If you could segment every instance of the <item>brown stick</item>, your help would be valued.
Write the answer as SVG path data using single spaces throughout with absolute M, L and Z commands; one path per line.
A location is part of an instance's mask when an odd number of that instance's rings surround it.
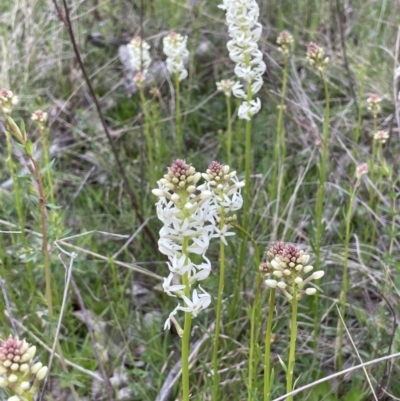
M 346 70 L 348 77 L 350 90 L 352 96 L 357 111 L 358 107 L 357 96 L 354 87 L 355 86 L 353 78 L 350 71 L 349 65 L 346 48 L 344 29 L 344 23 L 341 9 L 340 4 L 340 0 L 336 0 L 336 6 L 338 17 L 338 21 L 340 37 L 341 46 L 344 60 L 344 66 Z
M 73 31 L 68 8 L 67 1 L 63 0 L 64 12 L 65 14 L 62 13 L 58 5 L 56 0 L 53 1 L 59 17 L 66 27 L 67 28 L 76 58 L 85 80 L 87 86 L 92 97 L 99 117 L 114 157 L 120 174 L 122 178 L 131 201 L 132 206 L 135 211 L 137 217 L 141 224 L 145 221 L 141 213 L 133 191 L 128 180 L 117 150 L 110 133 L 102 112 L 101 107 L 89 77 L 87 73 L 79 50 L 76 41 Z M 157 248 L 157 242 L 149 228 L 145 225 L 144 230 L 152 244 Z

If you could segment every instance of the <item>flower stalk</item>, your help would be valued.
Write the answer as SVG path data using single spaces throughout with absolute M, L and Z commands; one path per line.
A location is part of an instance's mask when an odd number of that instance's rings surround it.
M 324 276 L 324 271 L 320 270 L 313 273 L 306 277 L 306 275 L 312 271 L 313 267 L 307 264 L 311 257 L 292 244 L 286 244 L 282 241 L 279 241 L 267 251 L 268 262 L 262 264 L 261 270 L 267 273 L 269 277 L 264 281 L 268 288 L 280 290 L 292 306 L 292 310 L 290 332 L 290 342 L 289 357 L 286 374 L 287 384 L 286 390 L 289 394 L 293 389 L 293 381 L 295 362 L 295 356 L 297 332 L 297 317 L 298 301 L 305 295 L 309 296 L 316 294 L 317 290 L 311 287 L 305 288 L 307 284 L 313 280 L 318 281 Z M 264 382 L 264 400 L 269 399 L 270 388 Z M 293 401 L 293 396 L 289 396 L 287 400 Z M 266 371 L 264 375 L 270 375 L 270 371 Z M 269 345 L 266 342 L 266 353 L 268 349 Z M 266 368 L 269 369 L 268 363 Z
M 325 228 L 323 221 L 323 209 L 325 194 L 326 175 L 327 170 L 329 137 L 330 125 L 330 102 L 328 84 L 324 74 L 329 62 L 329 58 L 325 56 L 324 49 L 312 42 L 308 44 L 307 55 L 307 59 L 312 67 L 316 70 L 324 87 L 325 105 L 322 145 L 322 152 L 318 162 L 319 180 L 315 206 L 315 217 L 316 227 L 314 244 L 315 252 L 316 270 L 320 269 L 321 265 L 321 249 L 323 233 Z M 314 299 L 314 344 L 317 343 L 319 328 L 319 293 L 317 293 Z
M 346 216 L 345 243 L 343 272 L 342 285 L 340 296 L 340 313 L 343 318 L 338 320 L 338 337 L 336 355 L 337 355 L 336 362 L 336 367 L 339 372 L 343 366 L 343 354 L 342 350 L 343 346 L 344 328 L 345 313 L 346 311 L 347 294 L 349 289 L 348 268 L 349 249 L 351 234 L 351 223 L 355 198 L 356 194 L 361 183 L 361 178 L 368 173 L 368 165 L 364 163 L 356 167 L 356 181 L 350 196 L 349 204 Z
M 274 157 L 272 181 L 270 188 L 270 201 L 277 200 L 277 196 L 279 183 L 279 180 L 284 180 L 284 162 L 286 155 L 286 134 L 283 122 L 283 117 L 285 106 L 285 100 L 287 87 L 289 58 L 288 58 L 293 41 L 293 37 L 287 30 L 280 33 L 277 39 L 278 49 L 282 54 L 283 58 L 283 72 L 280 103 L 278 106 L 278 114 L 276 132 L 276 137 L 274 147 Z M 279 206 L 278 201 L 276 207 L 278 211 Z

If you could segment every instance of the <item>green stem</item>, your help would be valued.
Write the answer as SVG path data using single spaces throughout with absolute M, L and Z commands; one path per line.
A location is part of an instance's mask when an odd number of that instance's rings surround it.
M 251 120 L 246 120 L 246 138 L 245 161 L 245 180 L 244 195 L 243 218 L 242 228 L 246 231 L 248 227 L 248 219 L 250 204 L 251 185 L 250 184 L 251 156 Z M 237 270 L 234 294 L 229 314 L 230 321 L 234 321 L 234 315 L 237 308 L 237 302 L 238 304 L 240 290 L 245 287 L 245 283 L 242 278 L 243 266 L 245 260 L 247 245 L 247 241 L 245 240 L 245 236 L 242 235 L 242 240 L 240 248 L 239 261 Z M 248 90 L 248 95 L 250 92 L 250 100 L 251 98 L 251 86 Z
M 140 95 L 144 117 L 144 130 L 146 141 L 147 154 L 149 173 L 149 180 L 152 188 L 155 184 L 155 175 L 153 153 L 153 141 L 151 135 L 150 128 L 151 122 L 149 114 L 147 107 L 147 104 L 143 88 L 144 87 L 140 86 L 139 91 L 140 91 Z
M 153 102 L 152 111 L 152 124 L 155 135 L 156 142 L 155 147 L 156 162 L 155 171 L 155 176 L 157 177 L 160 169 L 162 165 L 163 155 L 163 151 L 164 147 L 163 146 L 161 130 L 159 121 L 160 119 L 159 111 L 158 109 L 158 105 Z
M 337 361 L 336 366 L 337 370 L 340 371 L 343 365 L 343 355 L 342 351 L 343 343 L 344 329 L 345 311 L 345 307 L 347 299 L 347 294 L 349 285 L 348 280 L 348 260 L 349 252 L 350 236 L 351 220 L 353 212 L 353 206 L 357 189 L 360 183 L 358 179 L 350 196 L 350 202 L 346 216 L 345 242 L 344 259 L 343 271 L 342 286 L 340 298 L 340 312 L 343 319 L 339 319 L 338 324 L 339 324 L 338 335 Z
M 253 388 L 253 384 L 255 380 L 257 370 L 253 366 L 257 366 L 256 353 L 258 333 L 258 325 L 260 313 L 261 288 L 262 280 L 263 282 L 261 275 L 259 275 L 255 297 L 252 310 L 250 330 L 251 332 L 250 348 L 249 363 L 248 390 L 248 400 L 250 401 L 252 399 L 254 392 Z M 255 262 L 258 267 L 260 264 L 260 256 L 257 244 L 251 234 L 242 227 L 234 224 L 233 226 L 241 232 L 243 238 L 247 237 L 251 241 L 253 245 L 255 256 Z
M 287 385 L 286 389 L 287 393 L 291 392 L 293 389 L 293 377 L 295 362 L 296 339 L 297 337 L 297 318 L 298 298 L 297 300 L 298 289 L 297 285 L 294 285 L 293 297 L 292 304 L 291 331 L 289 358 L 287 374 Z M 293 401 L 293 395 L 287 397 L 286 401 Z
M 175 120 L 176 128 L 176 144 L 177 156 L 179 157 L 181 156 L 182 148 L 182 121 L 180 95 L 180 84 L 179 75 L 177 72 L 175 75 L 175 80 L 176 102 L 176 122 Z
M 259 311 L 260 307 L 261 292 L 261 288 L 262 280 L 261 275 L 259 275 L 256 292 L 252 309 L 251 317 L 250 332 L 250 348 L 249 357 L 248 380 L 248 401 L 251 401 L 256 398 L 254 385 L 256 380 L 257 370 L 255 367 L 258 366 L 256 355 L 257 341 L 257 329 L 260 315 Z
M 354 131 L 353 132 L 353 140 L 354 144 L 353 153 L 354 158 L 357 159 L 358 149 L 357 149 L 359 141 L 359 139 L 362 127 L 362 125 L 363 101 L 359 101 L 358 110 L 357 125 Z M 364 95 L 364 79 L 365 75 L 364 72 L 364 68 L 361 68 L 360 75 L 359 95 L 358 96 L 359 99 L 363 99 Z
M 6 127 L 5 134 L 6 132 L 7 154 L 7 164 L 13 184 L 15 205 L 17 212 L 21 234 L 20 238 L 23 243 L 26 241 L 25 230 L 25 226 L 24 209 L 19 185 L 18 180 L 15 174 L 15 168 L 13 163 L 12 152 L 11 133 Z M 35 294 L 35 282 L 33 272 L 33 263 L 28 261 L 27 266 L 27 270 L 29 279 L 30 291 L 31 307 L 31 311 L 36 311 L 36 304 L 34 296 Z M 7 127 L 14 126 L 18 129 L 15 123 L 11 117 L 8 117 L 7 122 Z
M 391 229 L 390 238 L 389 251 L 388 251 L 390 259 L 392 257 L 395 238 L 396 238 L 396 218 L 397 214 L 396 195 L 396 189 L 395 182 L 393 179 L 393 175 L 391 172 L 391 176 L 392 194 L 391 193 L 392 201 L 392 205 L 391 209 L 392 215 Z
M 215 335 L 214 339 L 213 360 L 213 395 L 212 399 L 215 401 L 219 401 L 219 385 L 220 379 L 218 369 L 218 355 L 219 345 L 220 331 L 222 324 L 222 304 L 224 287 L 225 277 L 225 246 L 221 239 L 220 241 L 220 263 L 219 282 L 218 295 L 216 316 Z M 222 230 L 224 223 L 224 216 L 225 212 L 223 207 L 221 207 L 220 214 L 220 229 Z
M 190 389 L 189 380 L 189 360 L 190 338 L 191 329 L 192 313 L 188 312 L 185 312 L 184 328 L 184 332 L 182 338 L 182 384 L 183 394 L 182 401 L 189 401 L 189 393 Z M 185 286 L 185 293 L 186 297 L 190 298 L 190 286 L 188 273 L 185 273 L 182 277 L 182 282 Z M 187 255 L 188 238 L 184 237 L 182 248 L 182 253 Z M 185 263 L 189 262 L 186 258 Z
M 48 166 L 50 162 L 49 148 L 48 141 L 48 130 L 43 127 L 40 124 L 39 129 L 41 137 L 42 146 L 43 150 L 43 154 L 44 166 Z M 46 174 L 46 181 L 47 191 L 50 198 L 50 203 L 55 204 L 54 190 L 53 186 L 52 179 L 51 169 L 47 169 Z
M 264 367 L 264 401 L 270 401 L 271 393 L 271 372 L 270 363 L 271 355 L 270 357 L 272 334 L 272 327 L 273 317 L 275 305 L 275 298 L 276 290 L 271 288 L 270 293 L 267 326 L 265 338 L 265 344 Z
M 30 159 L 32 164 L 34 176 L 37 184 L 41 217 L 42 248 L 42 252 L 44 263 L 45 276 L 46 290 L 46 298 L 49 314 L 49 318 L 52 319 L 53 317 L 53 304 L 52 299 L 51 276 L 51 263 L 50 259 L 48 243 L 47 220 L 46 200 L 46 196 L 44 191 L 42 175 L 39 167 L 35 159 L 32 156 Z
M 227 114 L 227 157 L 229 167 L 231 164 L 231 160 L 232 140 L 232 119 L 231 104 L 231 100 L 230 96 L 226 96 Z
M 315 269 L 316 271 L 320 270 L 321 264 L 321 248 L 323 232 L 323 208 L 325 193 L 326 175 L 328 156 L 329 133 L 330 125 L 329 127 L 330 113 L 330 105 L 328 85 L 322 71 L 320 73 L 320 77 L 323 83 L 325 96 L 325 112 L 323 130 L 323 135 L 322 154 L 318 165 L 319 173 L 319 183 L 315 208 L 316 231 L 315 240 Z M 318 316 L 319 312 L 319 292 L 317 291 L 314 298 L 314 306 L 313 310 L 314 314 L 314 337 L 313 335 L 314 344 L 316 344 L 318 339 L 319 325 L 320 320 Z M 319 281 L 316 281 L 317 286 Z
M 288 64 L 287 55 L 284 55 L 284 64 L 282 85 L 281 92 L 281 98 L 280 103 L 278 107 L 278 113 L 276 133 L 276 137 L 274 149 L 273 168 L 273 172 L 271 188 L 270 193 L 270 201 L 277 200 L 278 189 L 279 175 L 284 173 L 283 168 L 283 164 L 285 157 L 286 152 L 285 133 L 283 122 L 283 116 L 285 101 L 286 92 L 288 77 L 287 70 L 288 72 Z
M 25 241 L 25 229 L 23 207 L 21 200 L 19 184 L 16 177 L 15 172 L 12 156 L 12 151 L 11 136 L 10 132 L 6 128 L 7 155 L 7 165 L 9 169 L 11 178 L 13 183 L 14 194 L 15 204 L 18 216 L 21 233 L 21 237 L 22 241 Z

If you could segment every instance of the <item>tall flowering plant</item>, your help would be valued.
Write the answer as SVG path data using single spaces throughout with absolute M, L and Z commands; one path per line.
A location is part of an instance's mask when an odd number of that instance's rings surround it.
M 257 45 L 262 33 L 262 25 L 258 22 L 259 14 L 259 8 L 256 0 L 223 0 L 223 3 L 218 6 L 226 12 L 226 22 L 231 40 L 228 41 L 227 46 L 230 58 L 236 63 L 235 70 L 235 74 L 241 80 L 245 82 L 246 88 L 243 88 L 243 84 L 238 80 L 232 88 L 233 95 L 244 100 L 238 110 L 239 118 L 248 120 L 261 109 L 261 103 L 259 97 L 253 100 L 252 97 L 261 89 L 263 82 L 262 76 L 266 69 L 266 64 L 262 61 L 263 56 Z
M 168 257 L 169 276 L 164 279 L 163 288 L 168 295 L 182 300 L 169 315 L 164 327 L 169 330 L 172 322 L 182 339 L 182 365 L 183 401 L 189 400 L 188 360 L 190 332 L 192 317 L 196 317 L 200 311 L 208 307 L 211 302 L 211 296 L 197 283 L 206 279 L 211 271 L 211 263 L 205 255 L 210 243 L 211 238 L 220 238 L 221 250 L 220 259 L 221 263 L 217 315 L 217 322 L 220 322 L 224 277 L 224 247 L 227 243 L 225 238 L 235 233 L 228 231 L 236 217 L 231 213 L 241 208 L 243 201 L 240 192 L 245 183 L 238 180 L 235 171 L 230 172 L 229 166 L 213 161 L 205 173 L 201 174 L 183 160 L 177 159 L 172 164 L 163 178 L 158 181 L 158 188 L 153 190 L 153 194 L 160 198 L 156 205 L 158 218 L 164 223 L 160 231 L 159 250 Z M 185 324 L 183 330 L 175 317 L 178 311 L 185 311 Z M 217 323 L 216 332 L 216 342 L 218 342 L 220 327 Z M 206 183 L 198 185 L 202 176 Z M 217 365 L 218 359 L 213 359 Z M 200 258 L 201 262 L 194 262 Z
M 214 237 L 220 237 L 220 253 L 219 257 L 220 263 L 218 297 L 217 303 L 213 358 L 213 384 L 212 399 L 216 401 L 220 399 L 219 394 L 220 383 L 218 367 L 218 355 L 220 332 L 223 325 L 222 310 L 222 305 L 225 277 L 225 247 L 227 244 L 226 237 L 235 233 L 228 231 L 232 222 L 236 221 L 236 215 L 232 214 L 243 206 L 243 200 L 241 194 L 241 188 L 246 184 L 239 180 L 236 175 L 236 171 L 230 172 L 230 166 L 213 161 L 210 165 L 206 172 L 202 174 L 213 195 L 212 199 L 217 208 L 215 232 Z
M 247 231 L 251 189 L 250 182 L 251 158 L 251 118 L 260 111 L 261 103 L 259 98 L 252 99 L 254 95 L 261 89 L 263 82 L 262 76 L 266 69 L 262 54 L 257 45 L 262 33 L 262 25 L 258 22 L 259 14 L 259 8 L 256 0 L 223 0 L 219 8 L 225 10 L 228 29 L 230 39 L 227 44 L 230 58 L 236 63 L 234 71 L 238 79 L 232 86 L 232 92 L 234 96 L 243 100 L 238 110 L 238 118 L 246 120 L 245 159 L 245 178 L 246 186 L 245 190 L 242 228 Z M 242 273 L 246 252 L 246 242 L 243 235 L 237 272 L 235 289 L 230 311 L 230 318 L 234 319 L 233 315 L 239 299 L 239 287 L 241 289 Z
M 208 190 L 206 185 L 198 186 L 201 174 L 183 160 L 177 159 L 172 164 L 163 178 L 158 181 L 158 188 L 152 191 L 159 199 L 156 205 L 158 218 L 163 222 L 158 243 L 160 252 L 168 257 L 169 276 L 164 279 L 163 288 L 168 295 L 182 300 L 170 314 L 165 323 L 164 329 L 170 328 L 172 321 L 182 339 L 182 367 L 183 401 L 189 400 L 189 343 L 192 317 L 196 317 L 200 311 L 208 307 L 211 302 L 211 296 L 197 283 L 204 280 L 209 276 L 211 269 L 211 264 L 205 254 L 209 246 L 210 240 L 214 233 L 216 208 L 212 201 L 212 193 Z M 183 330 L 175 318 L 178 311 L 185 311 L 185 322 Z M 200 257 L 202 260 L 200 264 L 194 261 Z
M 179 155 L 182 149 L 182 121 L 180 99 L 180 82 L 188 77 L 188 72 L 185 66 L 189 59 L 189 52 L 187 48 L 187 36 L 183 36 L 179 33 L 171 32 L 163 40 L 163 53 L 167 56 L 166 65 L 168 72 L 174 77 L 176 97 L 176 114 L 175 118 L 176 126 L 176 149 Z

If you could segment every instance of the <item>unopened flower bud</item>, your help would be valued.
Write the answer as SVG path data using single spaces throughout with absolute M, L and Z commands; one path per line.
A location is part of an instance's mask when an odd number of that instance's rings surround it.
M 307 266 L 305 266 L 303 270 L 304 273 L 308 273 L 312 271 L 313 270 L 313 266 L 309 265 Z
M 290 49 L 294 40 L 292 35 L 287 31 L 282 31 L 279 35 L 276 42 L 279 46 L 278 49 L 283 55 L 287 55 L 290 51 Z
M 375 94 L 373 94 L 368 97 L 367 102 L 368 106 L 368 110 L 370 111 L 374 118 L 376 118 L 381 109 L 380 102 L 381 104 L 382 98 Z
M 46 376 L 48 371 L 48 367 L 47 366 L 43 366 L 38 372 L 36 375 L 36 378 L 39 380 L 43 380 Z
M 323 72 L 326 68 L 329 61 L 329 58 L 325 57 L 323 48 L 312 42 L 310 42 L 307 49 L 307 59 L 312 66 L 316 67 L 319 71 Z
M 47 121 L 48 116 L 47 113 L 41 110 L 36 110 L 31 116 L 31 120 L 36 122 L 41 125 L 44 125 Z
M 44 365 L 40 362 L 38 362 L 34 364 L 31 368 L 31 370 L 30 368 L 32 374 L 36 374 L 42 367 Z
M 175 203 L 179 201 L 180 197 L 177 193 L 175 193 L 171 196 L 171 200 Z
M 14 363 L 10 366 L 10 370 L 15 371 L 17 371 L 20 365 L 18 363 Z
M 288 286 L 282 281 L 278 283 L 277 286 L 277 287 L 281 289 L 284 289 Z
M 19 369 L 21 372 L 25 372 L 29 370 L 29 365 L 26 363 L 22 364 L 21 364 L 19 368 Z
M 363 163 L 359 165 L 358 165 L 356 169 L 356 176 L 357 180 L 361 179 L 362 176 L 368 174 L 369 168 L 367 163 Z
M 324 271 L 320 270 L 315 272 L 312 274 L 313 279 L 316 280 L 317 280 L 323 277 L 325 273 Z
M 303 282 L 303 279 L 300 277 L 296 277 L 294 281 L 296 284 L 299 284 Z
M 269 287 L 272 288 L 276 288 L 278 284 L 279 283 L 275 280 L 269 279 L 267 280 L 265 280 L 265 284 Z
M 7 387 L 9 383 L 8 379 L 5 377 L 0 377 L 0 387 Z
M 309 295 L 314 295 L 316 293 L 316 289 L 314 288 L 307 288 L 305 291 L 306 294 Z
M 377 131 L 374 135 L 374 140 L 375 140 L 379 143 L 383 144 L 386 143 L 387 139 L 389 138 L 389 134 L 388 131 L 384 131 L 380 130 L 382 131 Z
M 10 383 L 14 383 L 18 380 L 18 376 L 14 374 L 12 374 L 8 376 L 8 379 Z
M 25 382 L 21 382 L 21 384 L 19 386 L 21 390 L 25 391 L 29 390 L 30 386 L 30 383 L 26 381 Z

